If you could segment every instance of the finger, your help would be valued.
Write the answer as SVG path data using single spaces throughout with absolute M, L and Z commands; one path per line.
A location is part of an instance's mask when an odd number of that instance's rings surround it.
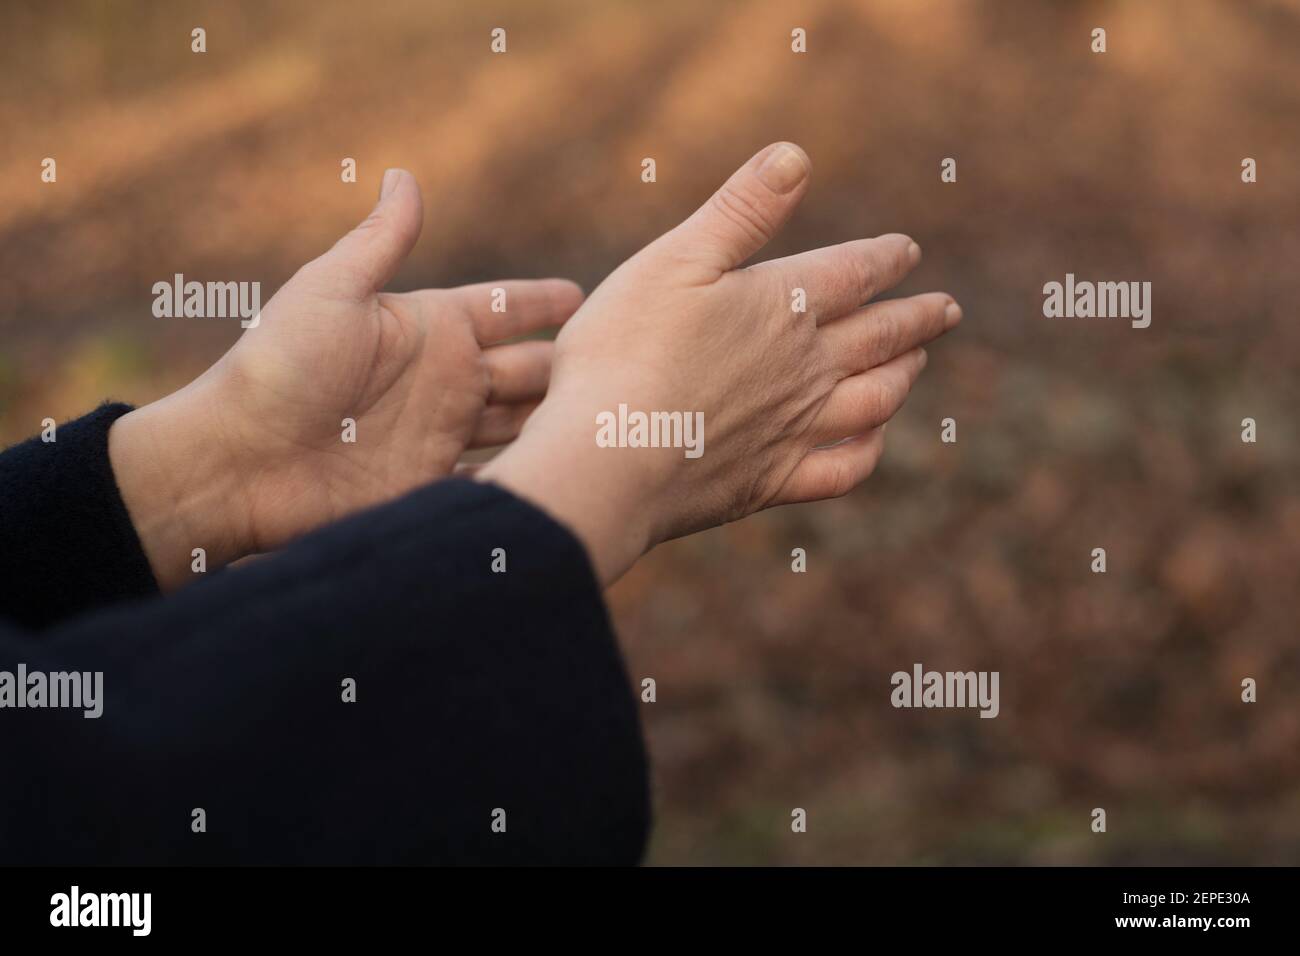
M 555 343 L 549 341 L 533 340 L 487 348 L 483 354 L 489 376 L 490 388 L 488 402 L 493 403 L 512 403 L 539 399 L 545 395 L 549 382 Z
M 506 280 L 476 284 L 448 290 L 470 314 L 478 341 L 483 345 L 489 345 L 522 335 L 560 326 L 574 313 L 584 300 L 582 287 L 567 279 L 552 278 L 535 280 Z
M 718 275 L 735 268 L 763 247 L 780 229 L 788 219 L 806 191 L 811 163 L 803 150 L 792 143 L 776 143 L 762 150 L 731 176 L 711 198 L 686 220 L 660 240 L 664 248 L 671 249 L 674 255 L 697 262 Z
M 851 241 L 755 265 L 750 271 L 760 275 L 773 274 L 781 286 L 789 290 L 800 288 L 805 292 L 808 310 L 820 325 L 843 316 L 899 283 L 920 262 L 921 250 L 911 238 L 902 234 L 889 234 L 877 237 Z
M 364 287 L 358 294 L 367 294 L 379 290 L 390 280 L 413 247 L 421 231 L 423 215 L 421 193 L 417 182 L 410 172 L 400 169 L 389 169 L 384 174 L 379 201 L 366 219 L 338 241 L 326 255 L 334 264 L 341 265 L 360 278 Z
M 912 297 L 876 302 L 825 325 L 822 330 L 823 341 L 837 369 L 845 376 L 876 367 L 894 357 L 930 342 L 955 326 L 961 320 L 962 310 L 951 297 L 944 293 L 929 293 Z
M 883 452 L 884 425 L 827 448 L 814 449 L 808 453 L 791 474 L 773 500 L 773 505 L 807 502 L 842 496 L 857 486 L 873 472 Z
M 813 439 L 819 443 L 831 442 L 862 433 L 885 423 L 900 409 L 927 360 L 925 350 L 918 348 L 896 357 L 874 368 L 841 380 L 835 387 L 818 413 L 812 427 Z
M 491 447 L 508 443 L 516 438 L 528 417 L 538 405 L 538 401 L 514 404 L 498 404 L 488 406 L 480 417 L 479 422 L 468 446 L 469 449 Z

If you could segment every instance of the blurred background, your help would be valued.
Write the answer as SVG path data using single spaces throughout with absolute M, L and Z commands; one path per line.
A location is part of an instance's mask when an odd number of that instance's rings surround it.
M 965 305 L 965 324 L 930 350 L 930 366 L 893 426 L 878 474 L 845 499 L 773 512 L 657 549 L 609 594 L 634 683 L 653 676 L 659 700 L 641 706 L 652 755 L 657 813 L 650 863 L 1300 863 L 1300 450 L 1295 427 L 1300 405 L 1300 0 L 1095 2 L 936 0 L 717 2 L 168 2 L 5 2 L 0 45 L 0 440 L 9 443 L 112 397 L 143 404 L 188 381 L 233 343 L 237 322 L 153 319 L 151 284 L 171 278 L 260 280 L 269 293 L 369 211 L 385 166 L 413 169 L 425 189 L 425 231 L 394 289 L 522 276 L 570 275 L 590 289 L 620 261 L 692 210 L 732 169 L 769 141 L 793 139 L 814 159 L 813 188 L 767 257 L 891 230 L 916 236 L 927 257 L 901 294 L 942 287 Z M 917 662 L 931 669 L 1001 671 L 1001 715 L 891 708 L 889 675 Z M 1154 321 L 1044 319 L 1041 286 L 1069 271 L 1081 279 L 1152 281 Z M 507 28 L 508 54 L 489 53 L 489 32 Z M 1108 573 L 1090 573 L 1092 548 L 1107 548 Z M 1240 702 L 1242 678 L 1258 680 L 1259 703 Z M 1108 833 L 1090 832 L 1092 807 L 1108 810 Z M 791 833 L 791 808 L 808 810 L 808 833 Z M 357 159 L 358 184 L 340 182 L 342 158 Z M 1090 31 L 1107 29 L 1108 53 L 1090 53 Z M 940 183 L 942 158 L 958 160 L 958 182 Z M 207 29 L 207 54 L 189 51 L 193 27 Z M 1259 182 L 1241 183 L 1242 158 L 1257 159 Z M 39 181 L 45 156 L 57 159 L 58 184 Z M 793 28 L 807 29 L 808 54 L 790 52 Z M 1258 420 L 1258 443 L 1240 441 L 1242 418 Z M 790 572 L 794 547 L 807 549 L 808 573 Z M 656 158 L 658 182 L 641 183 L 642 158 Z M 957 443 L 939 442 L 944 417 L 957 420 Z

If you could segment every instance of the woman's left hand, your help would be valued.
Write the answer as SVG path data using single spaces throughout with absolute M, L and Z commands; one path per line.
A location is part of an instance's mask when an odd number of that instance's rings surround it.
M 564 279 L 517 280 L 403 293 L 380 292 L 415 245 L 423 220 L 419 187 L 409 172 L 388 170 L 378 204 L 365 221 L 285 283 L 229 352 L 187 388 L 118 419 L 110 433 L 110 457 L 125 502 L 161 586 L 171 588 L 191 577 L 192 549 L 203 547 L 208 568 L 279 547 L 297 535 L 452 473 L 465 450 L 511 442 L 548 387 L 553 346 L 550 341 L 498 342 L 563 324 L 584 300 L 580 287 Z

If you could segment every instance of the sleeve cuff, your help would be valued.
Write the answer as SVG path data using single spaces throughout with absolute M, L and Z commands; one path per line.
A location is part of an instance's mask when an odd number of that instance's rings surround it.
M 29 629 L 42 629 L 82 613 L 120 601 L 155 594 L 159 589 L 115 480 L 108 454 L 108 434 L 113 423 L 133 407 L 122 403 L 105 403 L 90 414 L 57 427 L 54 442 L 35 437 L 0 453 L 0 593 L 0 615 Z

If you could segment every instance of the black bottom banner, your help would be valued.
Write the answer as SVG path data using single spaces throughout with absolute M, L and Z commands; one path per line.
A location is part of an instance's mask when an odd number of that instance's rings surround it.
M 1206 940 L 1229 946 L 1258 932 L 1279 935 L 1290 921 L 1296 871 L 1289 869 L 1177 868 L 1086 869 L 974 868 L 934 869 L 644 869 L 617 873 L 574 870 L 297 869 L 293 868 L 140 869 L 0 869 L 0 916 L 7 939 L 68 936 L 94 944 L 107 941 L 228 942 L 318 939 L 327 943 L 400 941 L 413 933 L 462 928 L 492 941 L 519 931 L 534 939 L 669 939 L 717 932 L 733 942 L 751 935 L 766 942 L 835 932 L 920 934 L 928 942 L 950 938 L 981 941 L 1132 937 L 1136 943 Z

